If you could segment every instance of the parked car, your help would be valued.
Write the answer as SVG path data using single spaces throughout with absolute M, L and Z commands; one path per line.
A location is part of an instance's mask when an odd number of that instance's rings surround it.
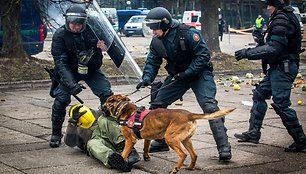
M 125 34 L 127 38 L 128 37 L 134 35 L 140 35 L 144 37 L 143 31 L 142 28 L 142 24 L 144 20 L 146 17 L 146 15 L 138 15 L 136 16 L 132 16 L 125 25 L 123 30 L 123 34 Z
M 148 14 L 150 10 L 149 10 L 145 8 L 139 8 L 136 10 L 117 10 L 118 21 L 119 25 L 119 31 L 121 34 L 123 30 L 125 25 L 129 19 L 133 16 L 138 15 L 146 15 Z

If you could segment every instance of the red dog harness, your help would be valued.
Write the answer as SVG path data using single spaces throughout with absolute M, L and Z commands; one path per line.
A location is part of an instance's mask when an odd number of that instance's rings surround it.
M 129 128 L 133 129 L 134 133 L 138 136 L 139 139 L 143 139 L 142 138 L 139 131 L 143 126 L 143 121 L 147 115 L 152 111 L 150 110 L 146 110 L 144 106 L 142 106 L 138 108 L 138 109 L 131 117 L 126 120 L 120 120 L 119 123 L 120 125 L 127 126 Z

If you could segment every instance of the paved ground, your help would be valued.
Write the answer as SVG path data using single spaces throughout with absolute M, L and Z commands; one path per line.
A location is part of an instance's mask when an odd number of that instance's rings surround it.
M 76 148 L 70 148 L 63 144 L 58 148 L 50 148 L 48 144 L 51 132 L 51 124 L 50 117 L 53 100 L 49 95 L 49 89 L 45 87 L 40 87 L 39 83 L 25 84 L 23 89 L 0 89 L 0 117 L 1 121 L 0 130 L 0 173 L 85 173 L 119 173 L 115 170 L 107 169 L 97 160 L 87 156 Z M 197 132 L 192 139 L 195 149 L 198 154 L 198 160 L 194 171 L 181 170 L 180 173 L 284 173 L 301 174 L 306 172 L 306 153 L 284 153 L 282 149 L 293 141 L 282 124 L 280 119 L 271 108 L 269 108 L 264 123 L 262 131 L 262 137 L 259 144 L 238 143 L 233 134 L 247 130 L 253 86 L 245 84 L 252 81 L 241 76 L 239 80 L 245 80 L 241 85 L 241 90 L 235 91 L 231 85 L 231 81 L 226 80 L 230 75 L 219 76 L 218 73 L 215 78 L 218 90 L 217 97 L 221 109 L 232 107 L 238 108 L 226 117 L 226 125 L 230 142 L 231 142 L 233 159 L 227 163 L 219 163 L 216 147 L 207 120 L 198 121 Z M 151 154 L 151 161 L 147 162 L 142 160 L 135 165 L 131 173 L 170 173 L 178 160 L 176 153 L 171 149 L 169 152 Z M 301 87 L 295 87 L 292 92 L 292 107 L 297 111 L 301 123 L 306 130 L 306 92 L 301 90 Z M 229 37 L 224 35 L 224 40 L 221 44 L 221 49 L 232 54 L 234 50 L 248 45 L 252 40 L 245 42 L 250 37 L 242 36 L 243 41 L 233 35 L 231 42 L 225 39 Z M 182 108 L 197 113 L 202 113 L 191 90 L 184 95 L 183 105 L 173 105 L 168 108 Z M 97 98 L 87 89 L 79 95 L 88 107 L 97 108 L 99 104 Z M 115 94 L 128 94 L 135 90 L 135 85 L 118 85 L 112 81 L 112 88 Z M 136 41 L 130 41 L 140 39 L 141 37 L 133 37 L 127 40 L 132 44 L 127 45 L 130 51 L 133 47 L 137 51 L 132 54 L 143 54 L 136 45 Z M 150 93 L 148 89 L 144 89 L 130 97 L 133 102 Z M 141 139 L 136 145 L 137 152 L 142 153 L 143 142 Z M 143 105 L 148 107 L 148 98 L 136 104 L 139 106 Z M 183 166 L 190 164 L 190 159 L 189 155 Z M 296 104 L 299 100 L 304 101 L 302 105 Z M 64 132 L 67 124 L 67 118 L 64 124 Z M 71 105 L 78 103 L 73 99 Z M 301 69 L 302 73 L 305 77 L 305 70 Z M 144 49 L 146 43 L 142 39 Z M 259 75 L 255 74 L 255 81 Z
M 49 88 L 29 88 L 20 90 L 0 90 L 0 96 L 1 100 L 0 105 L 0 117 L 2 121 L 0 128 L 0 173 L 116 173 L 117 171 L 105 168 L 99 161 L 85 155 L 76 148 L 70 148 L 63 144 L 60 148 L 53 149 L 48 146 L 51 130 L 51 125 L 50 118 L 53 99 L 48 96 Z M 274 113 L 273 109 L 269 109 L 263 126 L 262 135 L 262 139 L 258 145 L 244 143 L 240 143 L 233 137 L 234 133 L 247 130 L 251 98 L 252 98 L 251 91 L 253 87 L 245 84 L 250 79 L 245 79 L 245 81 L 241 86 L 241 90 L 236 91 L 230 86 L 231 82 L 226 80 L 227 76 L 224 76 L 222 80 L 216 77 L 218 89 L 217 97 L 220 108 L 237 107 L 235 111 L 227 116 L 226 123 L 228 130 L 228 134 L 232 147 L 233 159 L 228 163 L 219 163 L 216 147 L 207 120 L 198 121 L 198 128 L 195 136 L 192 138 L 195 149 L 199 156 L 195 171 L 187 171 L 182 169 L 181 173 L 299 173 L 306 173 L 306 153 L 287 153 L 283 152 L 283 148 L 292 143 L 292 139 L 287 133 L 278 116 Z M 143 161 L 137 163 L 131 173 L 168 173 L 173 167 L 178 160 L 177 154 L 172 151 L 152 154 L 151 161 L 147 162 Z M 296 101 L 301 100 L 306 102 L 306 93 L 299 87 L 292 90 L 292 106 L 297 112 L 302 125 L 306 128 L 306 104 L 298 105 Z M 183 106 L 174 105 L 169 108 L 183 108 L 196 113 L 200 113 L 201 109 L 196 102 L 192 92 L 188 91 L 184 97 Z M 86 105 L 94 108 L 98 108 L 98 100 L 88 89 L 80 94 Z M 113 91 L 117 94 L 127 94 L 135 90 L 135 85 L 113 85 Z M 149 93 L 148 89 L 143 89 L 142 91 L 135 94 L 130 97 L 133 102 Z M 142 154 L 142 146 L 143 142 L 141 139 L 136 145 L 137 150 Z M 136 104 L 148 106 L 149 99 L 146 99 Z M 189 163 L 190 159 L 188 155 L 185 165 Z M 72 104 L 77 104 L 77 101 L 73 99 Z M 66 128 L 67 119 L 64 124 Z

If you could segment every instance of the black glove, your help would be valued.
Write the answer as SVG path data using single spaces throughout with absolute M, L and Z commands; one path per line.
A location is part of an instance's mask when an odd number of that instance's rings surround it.
M 151 83 L 151 81 L 149 80 L 143 80 L 143 81 L 139 83 L 136 87 L 136 89 L 138 89 L 142 87 L 142 88 L 150 85 Z
M 87 112 L 88 111 L 84 111 L 80 113 L 79 109 L 83 107 L 83 105 L 79 105 L 81 106 L 77 106 L 77 107 L 73 109 L 72 114 L 72 116 L 69 120 L 70 124 L 71 123 L 77 124 L 79 120 L 79 118 Z
M 185 72 L 181 72 L 177 74 L 174 76 L 175 81 L 176 80 L 182 80 L 187 78 L 188 77 Z
M 254 36 L 254 40 L 257 44 L 257 46 L 261 46 L 265 44 L 264 41 L 264 36 L 261 32 L 260 30 L 254 30 L 252 33 L 253 38 Z
M 244 48 L 244 49 L 239 50 L 235 52 L 235 57 L 237 61 L 238 61 L 244 58 L 247 58 L 247 49 Z
M 86 89 L 86 87 L 85 87 L 81 84 L 77 84 L 72 88 L 70 90 L 71 95 L 75 95 L 79 94 L 82 90 L 82 89 Z

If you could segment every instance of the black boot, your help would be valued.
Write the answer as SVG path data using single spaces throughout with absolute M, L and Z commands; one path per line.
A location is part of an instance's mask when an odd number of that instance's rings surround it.
M 217 119 L 215 120 L 210 120 L 209 122 L 211 130 L 212 130 L 213 136 L 216 142 L 218 151 L 219 153 L 219 161 L 226 161 L 230 160 L 232 156 L 231 153 L 231 147 L 229 142 L 228 141 L 228 137 L 226 133 L 226 128 L 224 127 L 224 123 L 222 119 Z
M 62 137 L 63 137 L 62 133 L 61 135 L 52 135 L 49 143 L 50 147 L 55 148 L 60 146 Z
M 301 152 L 306 149 L 306 141 L 300 144 L 295 143 L 295 142 L 289 146 L 284 149 L 285 152 Z
M 168 145 L 166 144 L 165 139 L 160 139 L 162 140 L 156 140 L 152 141 L 149 151 L 149 153 L 160 152 L 165 151 L 169 151 L 170 149 Z
M 257 93 L 259 92 L 253 91 L 254 92 L 254 96 L 253 99 L 254 103 L 252 108 L 250 112 L 249 126 L 249 130 L 240 134 L 236 133 L 235 132 L 234 136 L 239 139 L 238 142 L 248 142 L 256 144 L 260 143 L 259 142 L 260 137 L 261 139 L 261 134 L 260 130 L 262 126 L 263 120 L 265 115 L 266 109 L 265 109 L 258 111 L 260 109 L 257 109 L 261 106 L 264 108 L 266 108 L 266 103 L 257 101 L 259 100 L 257 99 L 261 99 L 260 101 L 262 100 L 262 98 L 260 94 Z
M 289 133 L 293 138 L 294 139 L 294 143 L 284 149 L 285 152 L 301 152 L 306 149 L 306 137 L 304 133 L 301 125 L 299 125 L 298 121 L 294 121 L 297 123 L 294 125 L 288 126 L 285 125 Z M 290 129 L 287 128 L 287 126 L 290 127 Z M 291 127 L 292 126 L 294 127 Z
M 128 163 L 128 164 L 132 165 L 140 161 L 141 159 L 135 148 L 133 148 L 127 159 Z
M 60 146 L 62 137 L 63 137 L 61 129 L 62 129 L 62 125 L 64 121 L 66 112 L 66 110 L 65 110 L 67 105 L 65 103 L 58 101 L 60 100 L 55 99 L 54 103 L 52 107 L 52 113 L 51 117 L 52 125 L 52 135 L 49 143 L 50 147 L 54 148 Z
M 125 172 L 130 172 L 132 168 L 132 165 L 125 161 L 120 154 L 113 152 L 112 151 L 108 157 L 108 163 L 111 167 L 119 170 Z
M 231 147 L 229 143 L 228 145 L 220 147 L 218 150 L 219 152 L 219 160 L 222 161 L 226 161 L 230 160 L 232 156 L 231 153 Z
M 256 144 L 260 143 L 259 142 L 259 140 L 261 136 L 261 132 L 257 129 L 252 129 L 251 131 L 247 131 L 242 133 L 242 134 L 235 133 L 234 136 L 239 139 L 238 142 L 248 142 Z
M 289 108 L 282 108 L 278 105 L 274 103 L 271 104 L 271 105 L 279 116 L 281 117 L 282 121 L 288 132 L 292 137 L 294 141 L 294 143 L 284 149 L 285 152 L 300 152 L 306 149 L 306 137 L 304 133 L 303 129 L 299 122 L 298 118 L 295 111 L 293 109 Z M 295 115 L 295 117 L 292 117 L 292 115 Z M 288 116 L 289 114 L 290 116 L 290 117 Z

